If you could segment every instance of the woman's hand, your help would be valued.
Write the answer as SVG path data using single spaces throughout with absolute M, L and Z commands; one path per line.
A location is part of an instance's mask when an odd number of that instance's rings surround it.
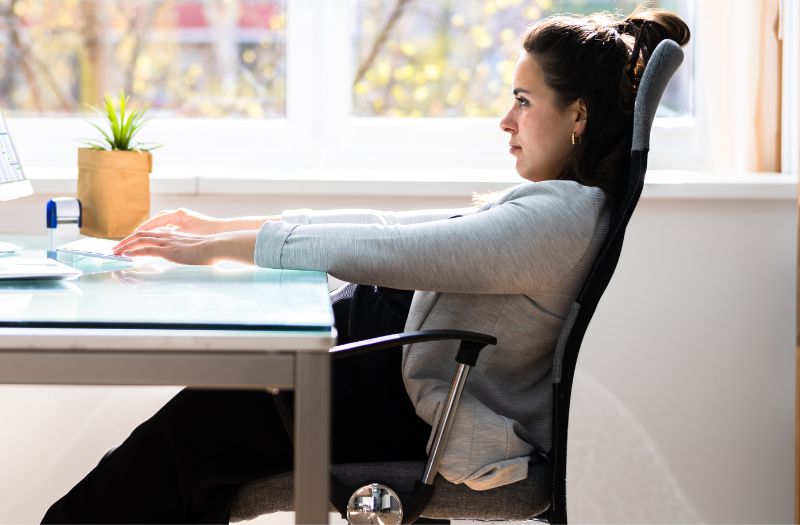
M 113 249 L 113 254 L 133 257 L 142 256 L 157 256 L 176 263 L 191 265 L 205 265 L 227 260 L 253 264 L 257 230 L 236 231 L 207 235 L 202 235 L 161 228 L 163 229 L 137 231 L 119 242 Z
M 160 228 L 171 227 L 182 232 L 205 235 L 219 233 L 226 231 L 225 225 L 226 220 L 213 217 L 197 212 L 183 208 L 173 210 L 166 210 L 160 212 L 137 227 L 135 231 L 151 231 Z
M 267 221 L 281 220 L 280 215 L 266 216 L 249 216 L 225 219 L 213 217 L 197 212 L 183 208 L 162 211 L 138 226 L 135 231 L 150 231 L 160 228 L 170 228 L 184 232 L 205 235 L 244 230 L 257 230 Z

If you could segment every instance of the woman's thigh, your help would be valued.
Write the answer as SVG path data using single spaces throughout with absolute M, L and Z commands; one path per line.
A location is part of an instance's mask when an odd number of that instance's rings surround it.
M 337 463 L 372 461 L 425 459 L 425 450 L 431 427 L 416 416 L 414 407 L 407 395 L 401 374 L 402 348 L 396 347 L 371 352 L 357 356 L 334 360 L 332 364 L 331 412 L 332 416 L 332 462 Z M 353 284 L 331 294 L 339 344 L 403 331 L 412 293 L 375 287 L 361 287 L 357 292 Z

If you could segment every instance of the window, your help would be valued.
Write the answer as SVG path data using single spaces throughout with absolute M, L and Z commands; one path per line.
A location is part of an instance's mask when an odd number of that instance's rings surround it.
M 80 114 L 88 111 L 88 105 L 100 105 L 103 93 L 125 90 L 136 100 L 143 101 L 160 116 L 280 118 L 284 116 L 285 74 L 285 8 L 281 0 L 202 1 L 198 0 L 154 1 L 149 0 L 14 0 L 9 3 L 2 21 L 3 80 L 0 84 L 0 97 L 12 116 Z
M 505 146 L 507 139 L 498 129 L 498 119 L 509 106 L 511 74 L 519 52 L 519 36 L 528 24 L 551 14 L 562 12 L 588 13 L 605 10 L 626 14 L 632 11 L 638 2 L 623 0 L 492 0 L 480 2 L 461 0 L 418 2 L 407 0 L 354 0 L 352 12 L 330 22 L 331 26 L 351 28 L 351 50 L 339 50 L 334 59 L 338 71 L 351 71 L 345 97 L 336 99 L 336 110 L 328 109 L 326 119 L 317 125 L 325 130 L 321 154 L 327 165 L 338 167 L 363 167 L 386 166 L 409 169 L 422 164 L 429 168 L 511 168 Z M 702 140 L 688 130 L 696 130 L 693 102 L 693 52 L 690 44 L 685 63 L 664 99 L 656 133 L 669 152 L 650 165 L 700 169 L 702 164 Z M 693 27 L 693 0 L 665 0 L 650 3 L 676 11 Z
M 6 73 L 0 80 L 0 100 L 9 113 L 21 156 L 28 165 L 73 165 L 79 138 L 93 135 L 85 108 L 123 87 L 153 109 L 153 118 L 140 139 L 166 145 L 156 153 L 156 166 L 213 165 L 262 169 L 367 168 L 437 169 L 506 168 L 513 166 L 497 123 L 509 103 L 510 81 L 521 31 L 531 22 L 555 12 L 631 11 L 636 0 L 432 0 L 427 2 L 393 0 L 0 0 L 0 45 Z M 687 61 L 665 95 L 659 131 L 673 150 L 698 141 L 687 130 L 694 126 L 692 48 Z M 691 24 L 694 0 L 662 0 L 654 4 L 677 11 Z
M 363 117 L 501 117 L 509 107 L 512 72 L 519 53 L 521 35 L 529 24 L 548 16 L 564 12 L 586 14 L 596 12 L 631 13 L 638 1 L 580 0 L 563 0 L 559 1 L 499 0 L 480 2 L 472 0 L 452 0 L 445 2 L 414 2 L 407 0 L 357 0 L 353 36 L 356 65 L 353 77 L 353 115 Z M 690 61 L 676 76 L 664 98 L 661 117 L 692 116 L 691 67 Z M 669 8 L 680 14 L 691 24 L 688 0 L 658 1 L 657 6 Z

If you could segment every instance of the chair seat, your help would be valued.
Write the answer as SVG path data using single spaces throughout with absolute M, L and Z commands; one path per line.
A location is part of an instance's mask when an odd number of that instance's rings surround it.
M 539 515 L 547 509 L 550 499 L 550 467 L 545 464 L 530 464 L 527 478 L 515 483 L 484 491 L 475 491 L 462 484 L 452 484 L 438 475 L 435 481 L 436 489 L 431 502 L 423 513 L 423 517 L 445 519 L 500 520 L 521 521 Z M 231 522 L 249 520 L 268 513 L 293 510 L 293 474 L 289 472 L 264 478 L 243 485 L 234 502 L 231 513 Z M 391 487 L 399 492 L 411 492 L 424 469 L 424 462 L 393 462 L 389 463 L 365 463 L 333 465 L 332 473 L 346 485 L 355 488 L 376 481 Z

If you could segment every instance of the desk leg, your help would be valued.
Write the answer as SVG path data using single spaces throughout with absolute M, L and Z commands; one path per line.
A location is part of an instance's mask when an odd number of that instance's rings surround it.
M 326 353 L 301 353 L 296 356 L 295 399 L 294 459 L 295 522 L 299 524 L 319 524 L 328 522 L 329 494 L 330 434 L 330 356 Z

